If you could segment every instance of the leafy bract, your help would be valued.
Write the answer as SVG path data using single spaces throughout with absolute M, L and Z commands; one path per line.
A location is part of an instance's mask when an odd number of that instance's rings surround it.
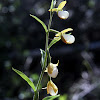
M 43 100 L 53 100 L 61 95 L 57 95 L 55 96 L 48 96 L 42 99 Z
M 44 22 L 39 19 L 39 18 L 35 16 L 30 14 L 30 16 L 31 16 L 35 19 L 40 23 L 41 23 L 46 33 L 48 32 L 47 27 Z
M 14 71 L 19 75 L 31 86 L 35 93 L 36 90 L 35 87 L 33 83 L 25 74 L 20 71 L 16 69 L 12 68 L 13 72 Z
M 48 47 L 49 48 L 61 39 L 61 37 L 55 37 L 50 43 Z
M 44 66 L 45 58 L 46 52 L 44 50 L 40 49 L 41 53 L 41 63 L 42 69 Z

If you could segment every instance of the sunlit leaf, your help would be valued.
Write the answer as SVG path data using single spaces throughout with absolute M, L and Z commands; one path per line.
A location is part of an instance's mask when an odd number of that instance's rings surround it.
M 50 43 L 48 47 L 49 48 L 61 39 L 60 37 L 55 37 Z
M 58 95 L 54 96 L 48 96 L 42 99 L 43 100 L 54 100 L 54 99 L 59 97 L 61 95 Z
M 47 27 L 44 22 L 39 19 L 39 18 L 35 16 L 30 14 L 30 16 L 31 16 L 36 19 L 39 23 L 41 23 L 46 33 L 48 32 Z
M 20 71 L 16 69 L 12 68 L 13 72 L 14 71 L 19 75 L 31 86 L 34 91 L 36 91 L 35 87 L 33 83 L 25 74 Z
M 44 67 L 45 55 L 46 54 L 44 50 L 40 49 L 41 53 L 41 63 L 42 69 Z

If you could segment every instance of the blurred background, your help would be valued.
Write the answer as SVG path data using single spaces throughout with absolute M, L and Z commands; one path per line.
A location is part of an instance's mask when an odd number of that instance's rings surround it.
M 40 58 L 41 60 L 40 48 L 43 49 L 45 48 L 45 32 L 42 26 L 36 20 L 29 16 L 29 14 L 33 14 L 39 18 L 47 24 L 48 26 L 49 14 L 48 10 L 50 7 L 51 0 L 0 0 L 0 100 L 32 100 L 33 92 L 29 85 L 19 76 L 14 72 L 10 69 L 13 67 L 23 72 L 36 84 L 38 80 L 39 75 L 41 71 Z M 72 28 L 75 30 L 71 33 L 76 37 L 75 43 L 71 45 L 67 45 L 61 41 L 55 44 L 50 50 L 52 58 L 52 63 L 57 63 L 58 59 L 60 61 L 58 69 L 59 69 L 59 74 L 57 78 L 52 81 L 58 86 L 59 90 L 59 94 L 62 96 L 56 100 L 100 100 L 100 0 L 67 0 L 68 2 L 64 8 L 64 10 L 68 10 L 70 15 L 67 20 L 61 20 L 55 12 L 54 15 L 52 24 L 52 28 L 61 31 L 66 28 Z M 45 88 L 49 78 L 45 72 L 45 74 L 41 85 Z M 40 100 L 46 96 L 46 90 L 40 90 Z M 54 33 L 50 33 L 50 41 L 54 37 Z M 63 0 L 57 0 L 57 6 L 61 1 Z

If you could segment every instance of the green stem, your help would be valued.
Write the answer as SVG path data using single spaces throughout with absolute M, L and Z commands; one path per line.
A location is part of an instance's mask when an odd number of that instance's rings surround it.
M 47 33 L 48 37 L 49 39 L 49 35 L 51 24 L 53 16 L 53 14 L 54 13 L 50 12 L 50 18 L 48 26 L 48 35 Z M 48 63 L 52 62 L 51 61 L 51 56 L 50 55 L 48 46 L 47 45 L 46 51 L 48 55 Z M 48 40 L 48 42 L 49 42 L 49 41 Z
M 49 36 L 49 32 L 51 25 L 53 14 L 50 13 L 50 17 L 48 27 L 48 32 L 46 34 L 46 40 L 45 53 L 46 51 L 45 58 L 44 65 L 39 78 L 36 88 L 36 94 L 35 92 L 33 100 L 39 100 L 36 98 L 39 98 L 38 91 L 43 77 L 45 69 L 46 69 L 47 63 L 47 58 L 50 59 L 50 55 L 49 57 L 50 53 L 48 56 L 49 51 L 48 48 L 48 44 L 49 40 L 48 42 Z
M 33 100 L 38 100 L 39 99 L 39 95 L 38 90 L 40 86 L 44 73 L 45 69 L 46 69 L 47 63 L 47 59 L 50 59 L 48 60 L 49 62 L 48 63 L 50 63 L 51 59 L 48 47 L 49 38 L 49 34 L 52 21 L 53 14 L 54 13 L 50 12 L 50 17 L 48 27 L 48 32 L 46 34 L 46 39 L 45 52 L 46 52 L 45 56 L 45 60 L 43 65 L 45 66 L 42 66 L 43 68 L 40 75 L 36 88 L 36 94 L 35 92 Z M 53 2 L 52 1 L 52 3 L 53 3 Z
M 44 72 L 46 68 L 47 56 L 47 55 L 46 53 L 44 65 L 39 78 L 36 88 L 36 90 L 37 92 L 39 88 L 43 77 Z

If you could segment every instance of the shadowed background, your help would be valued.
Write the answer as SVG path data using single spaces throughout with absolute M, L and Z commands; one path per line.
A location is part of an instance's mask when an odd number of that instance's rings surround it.
M 38 17 L 48 25 L 49 15 L 48 10 L 50 6 L 51 0 L 0 0 L 0 100 L 32 100 L 33 92 L 26 82 L 10 69 L 13 67 L 25 73 L 36 85 L 41 69 L 40 61 L 41 57 L 40 52 L 40 48 L 43 49 L 45 48 L 45 32 L 42 26 L 36 20 L 29 16 L 30 13 Z M 100 0 L 68 0 L 68 2 L 64 8 L 64 10 L 68 10 L 70 15 L 67 20 L 61 20 L 55 12 L 54 15 L 52 24 L 52 28 L 61 31 L 66 28 L 72 28 L 75 30 L 71 33 L 75 36 L 75 43 L 71 45 L 67 45 L 61 41 L 55 44 L 50 50 L 52 58 L 52 63 L 57 63 L 58 59 L 60 62 L 58 67 L 59 71 L 59 74 L 57 78 L 53 79 L 54 83 L 58 86 L 59 90 L 59 94 L 61 94 L 63 99 L 59 98 L 59 100 L 73 100 L 100 100 L 100 44 Z M 45 87 L 49 79 L 46 73 L 45 74 L 42 82 L 42 86 Z M 47 95 L 45 90 L 40 90 L 40 100 Z M 50 41 L 54 37 L 55 33 L 50 33 Z M 62 0 L 57 0 L 57 6 Z

